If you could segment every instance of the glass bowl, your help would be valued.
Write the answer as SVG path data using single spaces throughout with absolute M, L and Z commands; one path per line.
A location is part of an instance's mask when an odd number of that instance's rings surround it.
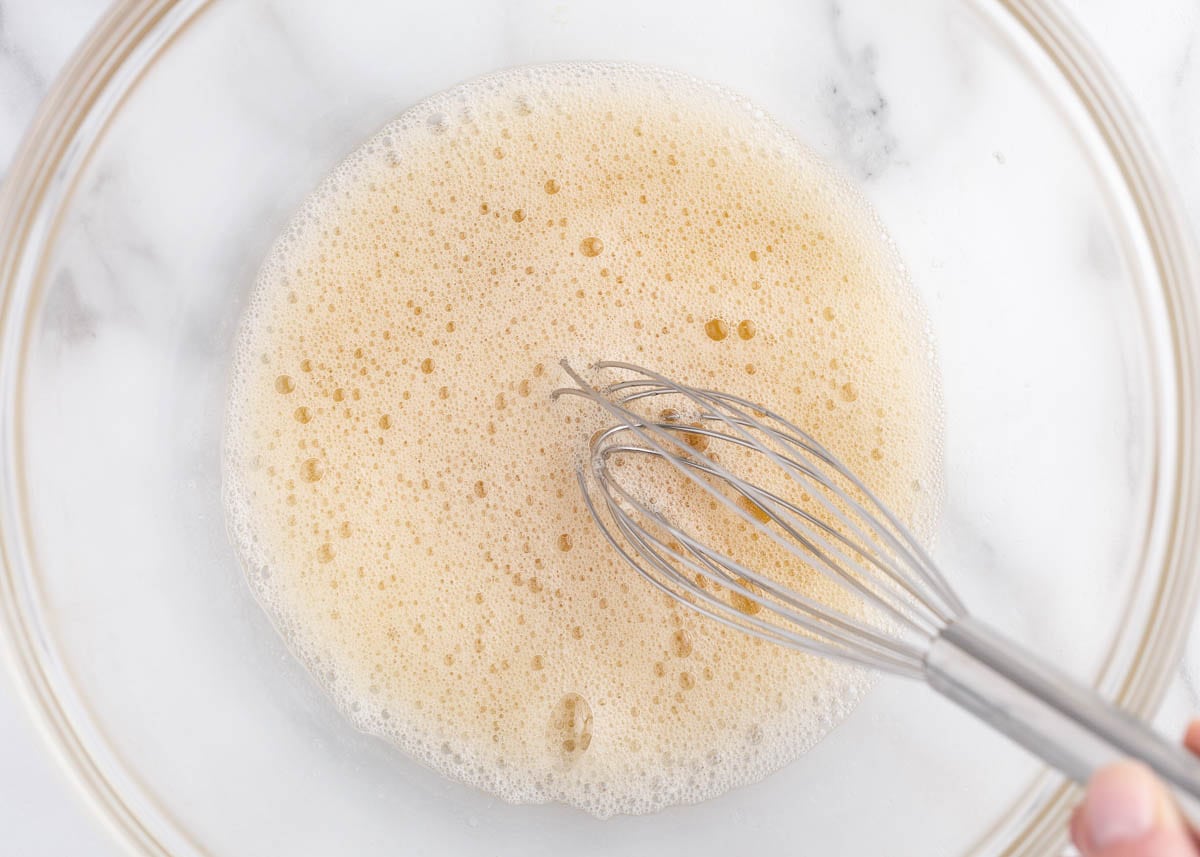
M 913 682 L 883 679 L 849 719 L 807 756 L 765 780 L 700 805 L 602 822 L 562 806 L 511 806 L 441 778 L 347 724 L 288 653 L 251 596 L 223 527 L 219 453 L 232 338 L 257 268 L 278 231 L 316 181 L 382 123 L 427 95 L 481 73 L 525 63 L 585 59 L 644 62 L 688 72 L 747 94 L 857 181 L 882 216 L 924 299 L 940 354 L 946 412 L 943 507 L 935 553 L 968 606 L 1142 716 L 1155 709 L 1189 623 L 1197 580 L 1196 257 L 1163 178 L 1127 103 L 1070 22 L 1050 3 L 850 0 L 843 2 L 473 2 L 126 0 L 106 17 L 53 88 L 9 175 L 0 208 L 1 592 L 4 648 L 48 741 L 92 805 L 134 853 L 152 855 L 360 854 L 728 854 L 745 850 L 936 855 L 1046 854 L 1063 843 L 1070 788 L 1027 756 Z

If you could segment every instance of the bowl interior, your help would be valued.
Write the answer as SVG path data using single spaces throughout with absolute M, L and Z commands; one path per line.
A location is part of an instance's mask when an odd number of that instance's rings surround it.
M 699 806 L 603 822 L 558 806 L 510 806 L 443 779 L 347 725 L 289 654 L 251 597 L 225 533 L 220 491 L 220 445 L 232 339 L 259 263 L 299 202 L 325 173 L 382 123 L 425 96 L 480 73 L 526 63 L 586 59 L 645 62 L 680 70 L 744 92 L 862 184 L 896 243 L 927 306 L 942 372 L 946 413 L 943 511 L 934 553 L 969 607 L 1079 677 L 1114 688 L 1139 639 L 1157 580 L 1155 522 L 1176 443 L 1170 428 L 1172 377 L 1162 301 L 1141 228 L 1097 133 L 1035 44 L 1000 12 L 951 0 L 649 4 L 631 1 L 400 4 L 371 0 L 242 3 L 219 0 L 186 22 L 129 88 L 60 206 L 28 309 L 19 370 L 19 460 L 39 629 L 70 709 L 118 766 L 169 854 L 479 854 L 733 853 L 750 843 L 769 852 L 928 854 L 999 853 L 1046 785 L 1037 762 L 918 685 L 884 678 L 844 725 L 803 759 L 764 781 Z

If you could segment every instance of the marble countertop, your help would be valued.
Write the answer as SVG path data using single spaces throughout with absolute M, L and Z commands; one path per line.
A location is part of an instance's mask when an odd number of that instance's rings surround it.
M 1097 43 L 1131 93 L 1167 161 L 1194 222 L 1200 223 L 1200 4 L 1193 0 L 1155 0 L 1134 4 L 1121 0 L 1064 0 L 1088 34 Z M 15 696 L 8 675 L 0 670 L 0 853 L 16 855 L 111 855 L 120 851 L 61 776 Z M 107 6 L 106 0 L 0 0 L 0 173 L 2 177 L 25 128 L 61 66 Z M 1200 712 L 1200 634 L 1195 634 L 1156 722 L 1167 733 L 1179 733 L 1190 712 Z

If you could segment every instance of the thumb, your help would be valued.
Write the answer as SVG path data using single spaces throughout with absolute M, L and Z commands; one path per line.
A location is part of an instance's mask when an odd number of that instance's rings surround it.
M 1085 857 L 1200 857 L 1185 823 L 1165 788 L 1143 764 L 1132 762 L 1122 762 L 1097 771 L 1088 785 L 1084 800 L 1071 826 L 1072 838 Z

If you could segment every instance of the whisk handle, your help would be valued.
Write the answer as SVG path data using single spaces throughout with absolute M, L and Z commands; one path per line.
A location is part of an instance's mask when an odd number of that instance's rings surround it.
M 948 626 L 934 641 L 925 659 L 926 680 L 935 689 L 1078 782 L 1085 783 L 1096 769 L 1124 757 L 1143 761 L 1169 784 L 1186 818 L 1200 824 L 1200 761 L 1179 746 L 1167 741 L 1140 721 L 1112 706 L 1097 694 L 977 620 L 967 617 Z

